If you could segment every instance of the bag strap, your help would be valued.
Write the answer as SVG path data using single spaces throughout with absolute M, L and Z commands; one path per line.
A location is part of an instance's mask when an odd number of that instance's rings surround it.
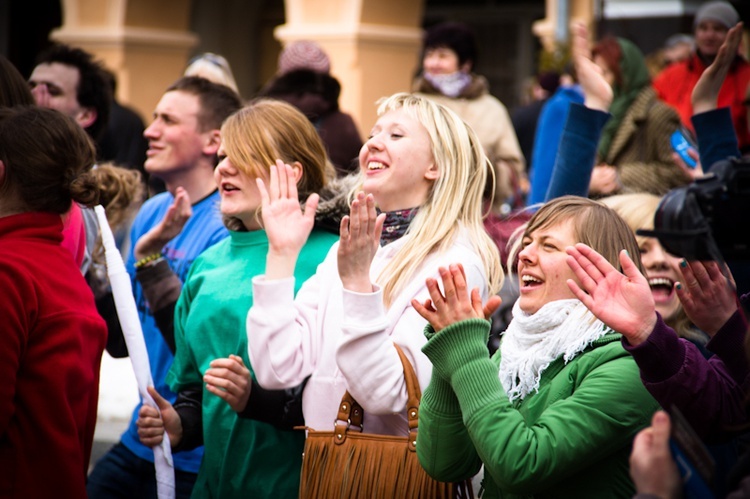
M 397 352 L 402 363 L 408 398 L 407 403 L 407 416 L 409 427 L 408 447 L 412 451 L 416 451 L 416 438 L 418 426 L 419 405 L 421 398 L 421 391 L 415 370 L 400 346 L 394 343 Z M 359 432 L 363 431 L 364 410 L 347 390 L 342 398 L 334 428 L 334 442 L 339 445 L 345 442 L 347 432 L 351 429 Z

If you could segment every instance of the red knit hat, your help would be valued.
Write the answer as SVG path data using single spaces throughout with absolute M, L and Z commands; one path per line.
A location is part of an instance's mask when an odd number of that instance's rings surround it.
M 289 44 L 284 48 L 279 57 L 278 66 L 278 74 L 282 75 L 294 70 L 305 69 L 323 73 L 329 73 L 330 69 L 330 62 L 328 56 L 316 42 L 305 40 L 299 40 Z

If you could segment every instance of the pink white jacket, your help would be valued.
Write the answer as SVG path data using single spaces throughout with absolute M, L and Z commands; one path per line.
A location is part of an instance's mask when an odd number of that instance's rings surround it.
M 423 332 L 426 322 L 411 306 L 412 297 L 422 301 L 430 297 L 424 282 L 428 276 L 439 280 L 438 267 L 456 263 L 463 263 L 469 288 L 478 287 L 484 300 L 488 294 L 487 277 L 479 257 L 462 230 L 453 246 L 443 254 L 430 256 L 419 269 L 415 277 L 395 299 L 387 311 L 384 306 L 381 289 L 363 294 L 344 290 L 338 274 L 337 261 L 338 242 L 333 246 L 313 277 L 303 284 L 294 300 L 294 279 L 266 280 L 263 275 L 253 278 L 254 302 L 247 319 L 249 355 L 253 371 L 260 385 L 269 389 L 289 388 L 300 384 L 307 376 L 311 376 L 303 395 L 303 411 L 307 426 L 318 431 L 332 430 L 342 396 L 347 389 L 365 410 L 364 431 L 368 433 L 408 435 L 405 408 L 407 397 L 402 365 L 393 344 L 400 345 L 415 368 L 422 390 L 428 385 L 432 365 L 420 349 L 426 341 Z M 380 272 L 406 241 L 406 236 L 378 250 L 371 266 L 371 277 L 374 284 Z

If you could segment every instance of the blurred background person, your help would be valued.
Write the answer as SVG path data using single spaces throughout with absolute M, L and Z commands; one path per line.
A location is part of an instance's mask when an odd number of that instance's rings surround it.
M 307 40 L 300 40 L 287 44 L 279 56 L 277 74 L 259 91 L 259 96 L 274 98 L 290 103 L 303 112 L 314 125 L 325 145 L 328 155 L 336 170 L 338 176 L 343 176 L 358 170 L 356 160 L 363 143 L 358 128 L 350 115 L 341 111 L 338 103 L 342 85 L 330 73 L 330 61 L 327 55 L 317 43 Z
M 511 119 L 521 150 L 526 162 L 527 176 L 530 166 L 533 161 L 533 154 L 534 140 L 539 116 L 544 105 L 555 92 L 560 84 L 560 75 L 556 72 L 551 71 L 541 73 L 534 77 L 531 92 L 530 102 L 513 109 L 511 113 Z
M 613 89 L 614 97 L 610 108 L 611 118 L 604 127 L 598 147 L 599 164 L 593 170 L 590 185 L 590 195 L 598 197 L 627 192 L 648 192 L 658 195 L 666 194 L 670 189 L 687 184 L 693 179 L 672 160 L 671 136 L 680 126 L 680 118 L 674 110 L 656 98 L 642 52 L 631 42 L 622 38 L 605 37 L 592 48 L 593 60 L 601 69 L 604 78 Z
M 232 71 L 228 61 L 221 55 L 210 52 L 206 52 L 193 57 L 189 62 L 182 76 L 196 76 L 204 78 L 215 83 L 221 84 L 229 87 L 239 95 L 239 91 Z
M 478 54 L 477 42 L 473 31 L 463 23 L 447 22 L 430 27 L 425 32 L 422 49 L 422 64 L 420 74 L 413 83 L 412 90 L 418 94 L 430 98 L 454 111 L 474 129 L 494 169 L 495 185 L 489 184 L 485 194 L 488 200 L 490 191 L 494 188 L 494 197 L 491 201 L 492 211 L 497 214 L 507 211 L 503 204 L 521 205 L 528 187 L 525 169 L 525 161 L 506 107 L 496 98 L 490 94 L 487 80 L 482 76 L 472 73 L 472 69 L 477 60 Z
M 720 47 L 726 38 L 728 30 L 736 25 L 740 20 L 738 13 L 730 3 L 723 1 L 713 1 L 702 5 L 695 15 L 694 22 L 695 49 L 687 60 L 670 65 L 654 80 L 653 84 L 659 98 L 676 109 L 684 125 L 694 131 L 690 118 L 694 114 L 691 102 L 691 94 L 700 76 L 716 57 Z M 750 79 L 750 63 L 740 55 L 736 54 L 719 93 L 718 107 L 730 107 L 734 126 L 741 151 L 746 153 L 750 148 L 750 132 L 748 125 L 747 109 L 743 104 Z

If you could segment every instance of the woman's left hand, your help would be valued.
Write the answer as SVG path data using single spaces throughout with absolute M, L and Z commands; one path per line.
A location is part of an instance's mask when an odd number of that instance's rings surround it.
M 616 168 L 612 166 L 603 164 L 594 167 L 591 176 L 589 189 L 592 194 L 601 195 L 610 195 L 620 190 L 621 186 L 618 172 Z
M 738 309 L 735 281 L 728 267 L 724 263 L 721 267 L 717 262 L 711 261 L 702 262 L 698 261 L 687 262 L 683 260 L 680 267 L 684 282 L 675 284 L 675 290 L 688 318 L 702 331 L 713 337 Z
M 250 395 L 252 386 L 250 372 L 244 365 L 242 358 L 233 354 L 226 358 L 214 359 L 210 364 L 210 368 L 205 372 L 203 380 L 206 384 L 207 390 L 225 400 L 235 412 L 240 412 L 245 409 Z
M 624 274 L 615 269 L 605 258 L 585 244 L 579 243 L 572 247 L 565 248 L 568 255 L 567 262 L 580 282 L 580 285 L 570 278 L 567 282 L 568 287 L 585 306 L 598 318 L 612 329 L 624 335 L 631 345 L 637 345 L 646 340 L 656 325 L 655 303 L 647 279 L 642 275 L 625 250 L 620 251 L 620 261 Z
M 431 278 L 426 279 L 426 285 L 431 298 L 422 303 L 415 299 L 412 300 L 412 305 L 418 313 L 430 323 L 436 332 L 460 321 L 475 318 L 484 318 L 488 319 L 501 304 L 501 298 L 496 295 L 491 297 L 483 307 L 481 298 L 478 288 L 473 288 L 469 296 L 464 270 L 461 264 L 451 264 L 449 268 L 441 267 L 439 269 L 445 295 L 443 295 L 435 279 Z
M 338 270 L 344 289 L 361 293 L 369 293 L 374 290 L 370 278 L 370 267 L 373 259 L 380 245 L 380 240 L 385 214 L 376 214 L 374 198 L 371 194 L 366 195 L 360 191 L 352 203 L 349 216 L 343 217 L 340 227 L 340 242 L 338 250 Z

